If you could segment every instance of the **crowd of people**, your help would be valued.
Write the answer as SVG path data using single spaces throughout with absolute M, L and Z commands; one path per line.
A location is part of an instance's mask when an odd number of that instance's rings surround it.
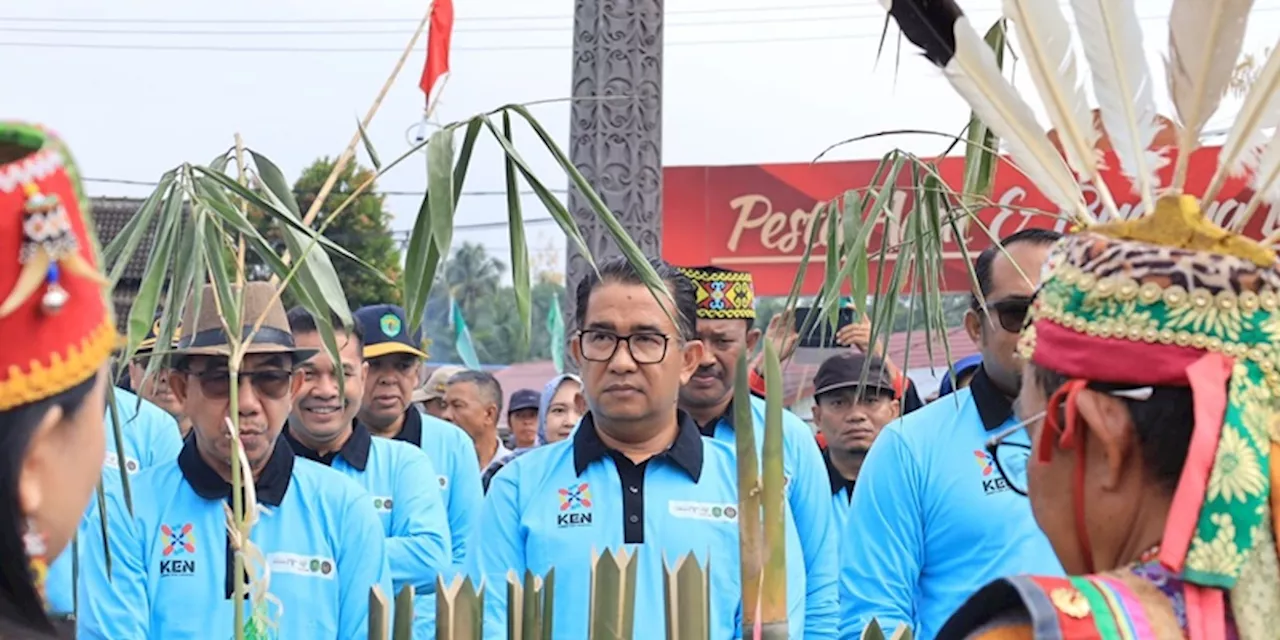
M 242 318 L 261 318 L 261 327 L 230 339 L 211 285 L 194 290 L 171 343 L 149 336 L 116 382 L 112 360 L 122 354 L 75 166 L 59 138 L 37 126 L 1 123 L 0 145 L 0 334 L 12 337 L 0 355 L 0 539 L 0 638 L 230 638 L 239 619 L 246 638 L 364 639 L 370 624 L 370 592 L 415 588 L 413 638 L 435 637 L 437 583 L 465 575 L 484 587 L 484 637 L 507 637 L 507 576 L 555 571 L 554 638 L 587 639 L 593 558 L 604 550 L 635 551 L 634 638 L 665 637 L 664 567 L 690 553 L 708 570 L 710 638 L 743 637 L 736 434 L 748 428 L 762 444 L 766 410 L 761 341 L 770 341 L 786 361 L 799 341 L 785 314 L 759 328 L 750 273 L 649 261 L 666 288 L 652 291 L 634 265 L 622 258 L 603 259 L 573 290 L 576 311 L 566 343 L 579 372 L 507 396 L 486 371 L 441 367 L 426 374 L 421 333 L 393 303 L 360 307 L 349 322 L 284 308 L 272 283 L 241 286 Z M 928 404 L 898 364 L 874 348 L 866 320 L 840 328 L 842 351 L 823 362 L 814 376 L 813 425 L 782 411 L 787 621 L 791 638 L 857 640 L 868 626 L 909 627 L 923 640 L 1267 640 L 1280 628 L 1280 570 L 1276 533 L 1280 515 L 1280 436 L 1275 419 L 1280 382 L 1280 269 L 1271 249 L 1213 225 L 1192 196 L 1165 196 L 1142 219 L 1090 224 L 1065 235 L 1031 228 L 1001 239 L 977 256 L 965 329 L 981 356 L 956 362 Z M 739 362 L 748 362 L 749 407 L 735 407 Z M 336 354 L 325 348 L 320 324 L 335 326 Z M 233 517 L 241 504 L 251 527 Z

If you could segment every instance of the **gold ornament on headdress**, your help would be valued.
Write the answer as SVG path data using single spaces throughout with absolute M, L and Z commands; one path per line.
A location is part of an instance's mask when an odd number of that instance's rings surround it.
M 23 187 L 27 197 L 23 227 L 24 242 L 18 260 L 23 266 L 13 290 L 0 306 L 0 318 L 12 314 L 40 289 L 41 284 L 47 285 L 42 300 L 42 309 L 47 313 L 57 313 L 67 302 L 67 294 L 60 283 L 60 270 L 65 269 L 71 274 L 105 285 L 108 281 L 79 254 L 79 246 L 66 208 L 57 195 L 44 195 L 35 183 L 27 183 Z

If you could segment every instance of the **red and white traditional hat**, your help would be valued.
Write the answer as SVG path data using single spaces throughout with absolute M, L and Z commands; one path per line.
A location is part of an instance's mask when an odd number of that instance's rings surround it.
M 92 377 L 107 360 L 118 341 L 107 297 L 107 282 L 98 269 L 97 244 L 91 225 L 86 221 L 87 205 L 73 160 L 59 137 L 38 126 L 0 121 L 0 335 L 5 337 L 5 348 L 0 350 L 0 410 L 6 410 L 57 395 Z

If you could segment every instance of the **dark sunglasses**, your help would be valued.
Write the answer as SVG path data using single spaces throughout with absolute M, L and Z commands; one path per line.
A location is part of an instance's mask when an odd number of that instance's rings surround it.
M 1001 327 L 1007 332 L 1016 333 L 1020 332 L 1025 324 L 1029 309 L 1033 301 L 1031 298 L 1018 297 L 1006 299 L 992 303 L 987 306 L 988 311 L 995 315 Z
M 257 370 L 259 371 L 240 372 L 237 377 L 241 380 L 248 379 L 257 393 L 271 399 L 279 399 L 284 397 L 290 389 L 293 376 L 293 371 L 282 369 Z M 203 371 L 185 371 L 190 375 L 196 377 L 199 381 L 203 395 L 212 399 L 223 399 L 229 397 L 231 381 L 229 372 L 223 368 Z

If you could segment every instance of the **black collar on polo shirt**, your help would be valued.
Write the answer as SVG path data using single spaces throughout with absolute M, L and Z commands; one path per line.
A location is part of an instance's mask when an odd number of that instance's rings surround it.
M 294 460 L 294 453 L 283 434 L 277 438 L 271 454 L 255 483 L 256 496 L 259 502 L 272 506 L 279 506 L 282 502 L 290 483 Z M 231 485 L 226 481 L 203 460 L 197 448 L 196 437 L 193 433 L 186 438 L 178 459 L 180 469 L 184 477 L 198 495 L 206 499 L 228 499 L 231 495 Z
M 844 477 L 840 471 L 832 463 L 830 451 L 830 444 L 828 447 L 822 450 L 822 453 L 829 477 L 830 484 L 833 495 L 838 495 L 842 489 L 848 488 L 848 494 L 851 498 L 855 485 L 856 480 L 850 480 Z
M 701 435 L 708 437 L 714 437 L 716 429 L 721 421 L 724 421 L 731 430 L 734 428 L 734 402 L 731 400 L 722 414 L 711 420 L 705 424 L 699 424 L 695 423 Z
M 333 461 L 339 453 L 349 465 L 362 472 L 366 470 L 372 440 L 372 436 L 365 425 L 353 420 L 353 431 L 339 450 L 322 455 L 302 444 L 292 433 L 291 428 L 286 428 L 285 436 L 296 455 L 318 462 L 327 466 L 332 466 Z
M 696 483 L 700 478 L 704 456 L 702 437 L 698 427 L 689 415 L 683 411 L 677 411 L 677 419 L 679 426 L 677 436 L 669 449 L 654 458 L 667 458 L 687 472 Z M 573 442 L 575 471 L 579 476 L 586 470 L 590 463 L 614 452 L 600 437 L 591 412 L 583 416 L 580 424 L 575 433 Z
M 980 367 L 972 379 L 969 386 L 985 430 L 990 431 L 997 429 L 1010 419 L 1013 415 L 1012 400 L 998 390 L 985 372 L 985 367 Z
M 415 407 L 411 406 L 406 412 L 404 421 L 401 430 L 391 439 L 409 442 L 420 447 L 422 443 L 422 415 Z

